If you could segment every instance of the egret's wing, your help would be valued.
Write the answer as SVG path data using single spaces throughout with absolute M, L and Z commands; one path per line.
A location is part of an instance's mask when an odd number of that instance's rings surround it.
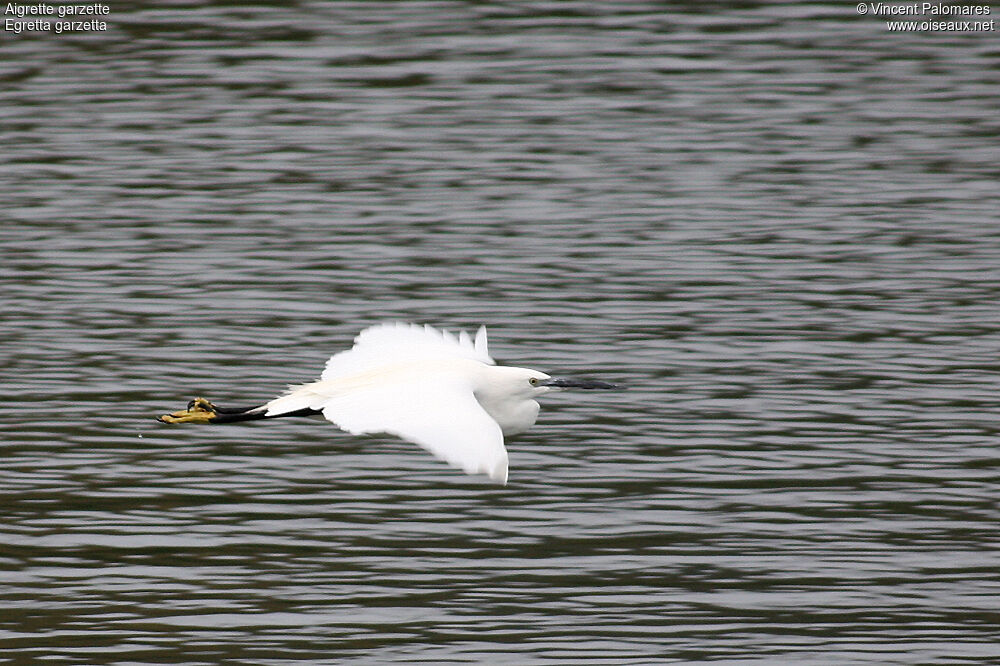
M 324 381 L 357 374 L 401 362 L 464 358 L 490 365 L 496 364 L 488 353 L 486 328 L 481 326 L 474 340 L 463 331 L 457 337 L 449 332 L 431 327 L 402 323 L 387 323 L 364 329 L 355 339 L 353 348 L 335 355 L 328 360 L 321 377 Z
M 326 418 L 352 434 L 386 432 L 416 443 L 439 458 L 471 474 L 482 473 L 503 484 L 507 482 L 508 460 L 500 427 L 480 406 L 469 386 L 439 382 L 422 382 L 418 385 L 411 381 L 368 387 L 329 397 L 320 406 Z
M 307 408 L 322 411 L 326 418 L 345 430 L 355 434 L 387 432 L 416 443 L 447 462 L 469 473 L 485 473 L 495 480 L 506 483 L 508 464 L 500 427 L 481 407 L 470 386 L 451 373 L 434 377 L 412 371 L 414 363 L 442 368 L 453 367 L 456 359 L 466 359 L 489 365 L 495 364 L 488 352 L 485 326 L 480 328 L 474 340 L 463 332 L 457 336 L 431 327 L 397 323 L 379 325 L 366 329 L 359 334 L 352 349 L 334 355 L 327 363 L 320 381 L 291 388 L 288 393 L 267 403 L 267 415 L 272 416 Z

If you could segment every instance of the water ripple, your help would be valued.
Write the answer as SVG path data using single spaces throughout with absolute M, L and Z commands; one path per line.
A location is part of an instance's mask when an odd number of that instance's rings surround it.
M 497 6 L 420 3 L 211 3 L 114 8 L 107 34 L 9 38 L 1 71 L 4 293 L 0 352 L 7 398 L 0 403 L 2 543 L 0 647 L 10 660 L 82 663 L 565 663 L 985 663 L 998 659 L 997 422 L 998 272 L 995 45 L 985 33 L 889 33 L 845 8 L 806 3 L 738 7 L 537 2 Z M 314 375 L 360 328 L 390 318 L 468 329 L 486 322 L 497 358 L 558 373 L 610 378 L 629 387 L 620 393 L 551 396 L 535 429 L 510 441 L 511 485 L 462 476 L 407 444 L 384 437 L 353 438 L 320 421 L 170 430 L 150 418 L 198 394 L 237 404 L 261 399 Z

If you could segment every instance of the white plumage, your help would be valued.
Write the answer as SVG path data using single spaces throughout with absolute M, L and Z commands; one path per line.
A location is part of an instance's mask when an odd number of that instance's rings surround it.
M 508 459 L 503 437 L 525 431 L 534 423 L 540 406 L 532 399 L 550 389 L 540 384 L 550 376 L 528 369 L 496 366 L 488 351 L 486 327 L 481 327 L 473 341 L 464 331 L 457 336 L 431 327 L 397 323 L 374 326 L 359 333 L 352 349 L 331 356 L 319 381 L 290 388 L 288 393 L 265 404 L 267 416 L 275 416 L 306 408 L 321 411 L 326 418 L 350 434 L 389 433 L 414 442 L 441 459 L 471 474 L 484 473 L 497 482 L 507 483 Z
M 458 335 L 426 326 L 397 323 L 371 327 L 358 334 L 351 349 L 330 357 L 319 381 L 291 387 L 285 394 L 258 407 L 242 409 L 221 409 L 201 397 L 189 402 L 188 409 L 159 417 L 163 423 L 228 423 L 320 413 L 342 429 L 353 434 L 388 433 L 415 442 L 439 458 L 471 474 L 483 473 L 499 483 L 507 483 L 508 457 L 503 438 L 529 429 L 536 419 L 540 408 L 535 398 L 550 391 L 565 388 L 616 388 L 612 385 L 597 381 L 553 379 L 544 373 L 526 368 L 497 366 L 488 352 L 486 327 L 481 327 L 474 339 L 463 332 Z

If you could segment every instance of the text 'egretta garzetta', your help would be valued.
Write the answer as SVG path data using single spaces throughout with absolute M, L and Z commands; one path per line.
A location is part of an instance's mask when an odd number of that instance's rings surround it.
M 612 389 L 616 385 L 592 380 L 555 379 L 544 373 L 526 368 L 498 366 L 488 353 L 486 328 L 481 326 L 474 340 L 463 331 L 458 336 L 429 326 L 395 323 L 372 326 L 357 335 L 352 349 L 334 355 L 327 362 L 319 381 L 291 387 L 285 394 L 257 407 L 230 409 L 218 407 L 201 397 L 191 401 L 187 409 L 158 417 L 160 422 L 224 424 L 281 417 L 319 414 L 351 434 L 388 433 L 416 443 L 439 458 L 471 474 L 484 473 L 497 482 L 507 483 L 508 459 L 503 437 L 524 432 L 535 423 L 540 407 L 534 399 L 548 392 L 567 388 Z

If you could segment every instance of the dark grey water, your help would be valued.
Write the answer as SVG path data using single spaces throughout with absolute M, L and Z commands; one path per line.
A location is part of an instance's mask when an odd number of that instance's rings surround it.
M 517 3 L 215 3 L 116 5 L 102 34 L 3 34 L 0 49 L 0 226 L 2 402 L 0 406 L 0 663 L 362 663 L 650 664 L 676 662 L 848 664 L 983 663 L 1000 661 L 1000 454 L 1000 220 L 998 216 L 1000 55 L 996 32 L 888 33 L 881 19 L 857 16 L 855 4 Z M 160 426 L 151 419 L 197 395 L 244 405 L 311 377 L 364 326 L 393 318 L 468 329 L 487 323 L 495 356 L 510 363 L 625 382 L 628 392 L 552 396 L 533 431 L 510 441 L 511 481 L 505 489 L 457 473 L 414 447 L 385 437 L 354 438 L 310 420 L 212 428 Z

